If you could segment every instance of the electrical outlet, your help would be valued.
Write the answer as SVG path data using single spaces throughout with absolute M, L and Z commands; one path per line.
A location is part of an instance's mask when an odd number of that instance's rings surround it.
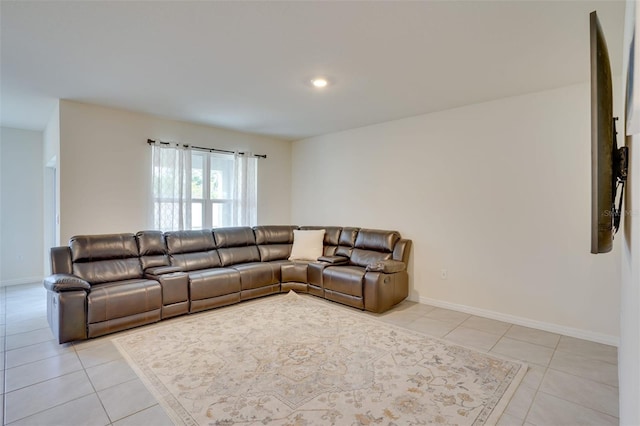
M 441 269 L 441 279 L 443 280 L 447 280 L 448 276 L 448 270 L 446 269 Z

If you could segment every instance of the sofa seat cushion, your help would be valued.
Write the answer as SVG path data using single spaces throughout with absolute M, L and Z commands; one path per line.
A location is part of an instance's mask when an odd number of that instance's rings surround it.
M 281 267 L 281 283 L 294 282 L 307 283 L 307 272 L 309 261 L 289 261 L 286 263 L 282 263 L 280 267 Z
M 88 306 L 87 310 L 88 316 L 88 324 L 96 323 L 129 316 L 158 309 L 162 307 L 162 293 L 160 283 L 156 281 L 143 279 L 129 279 L 131 280 L 117 281 L 103 284 L 93 285 L 87 298 Z
M 238 271 L 240 275 L 241 288 L 244 290 L 253 289 L 280 283 L 280 263 L 276 262 L 253 262 L 251 263 L 240 264 L 232 266 L 232 268 Z
M 323 271 L 323 285 L 326 290 L 331 290 L 336 292 L 358 297 L 363 297 L 363 280 L 366 272 L 365 268 L 354 266 L 331 266 L 325 268 Z
M 241 289 L 239 272 L 230 268 L 215 268 L 211 269 L 191 272 L 189 274 L 189 284 L 191 300 L 201 300 L 235 293 L 239 293 Z

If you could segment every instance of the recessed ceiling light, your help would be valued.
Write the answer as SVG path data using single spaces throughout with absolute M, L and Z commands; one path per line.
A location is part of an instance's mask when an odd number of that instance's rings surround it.
M 328 84 L 328 82 L 326 78 L 319 77 L 311 80 L 311 83 L 314 87 L 319 88 L 323 88 L 327 86 Z

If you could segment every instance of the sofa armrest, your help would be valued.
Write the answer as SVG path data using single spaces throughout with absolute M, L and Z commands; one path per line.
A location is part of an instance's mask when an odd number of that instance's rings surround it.
M 43 282 L 44 287 L 49 291 L 58 292 L 80 290 L 90 291 L 91 287 L 89 283 L 75 275 L 69 274 L 54 274 L 45 278 Z
M 394 273 L 401 272 L 406 270 L 406 265 L 404 262 L 395 260 L 388 259 L 388 260 L 379 261 L 368 265 L 366 268 L 366 271 L 388 273 Z
M 333 265 L 339 265 L 346 264 L 349 262 L 349 258 L 344 256 L 322 256 L 318 258 L 318 261 L 323 262 L 329 263 Z
M 363 291 L 364 305 L 364 309 L 369 312 L 380 313 L 384 312 L 403 300 L 408 296 L 408 275 L 406 271 L 402 271 L 394 273 L 387 273 L 370 271 L 365 273 Z
M 148 277 L 152 279 L 155 279 L 160 276 L 177 272 L 182 272 L 182 268 L 175 266 L 158 266 L 156 267 L 152 267 L 145 269 L 144 273 L 145 277 Z

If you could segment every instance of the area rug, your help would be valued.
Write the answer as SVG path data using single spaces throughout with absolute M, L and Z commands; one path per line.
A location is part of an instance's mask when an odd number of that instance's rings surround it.
M 320 299 L 291 292 L 173 321 L 116 338 L 113 342 L 177 425 L 423 425 L 431 423 L 469 425 L 487 425 L 496 423 L 526 371 L 526 365 L 449 343 L 385 323 L 369 315 Z

